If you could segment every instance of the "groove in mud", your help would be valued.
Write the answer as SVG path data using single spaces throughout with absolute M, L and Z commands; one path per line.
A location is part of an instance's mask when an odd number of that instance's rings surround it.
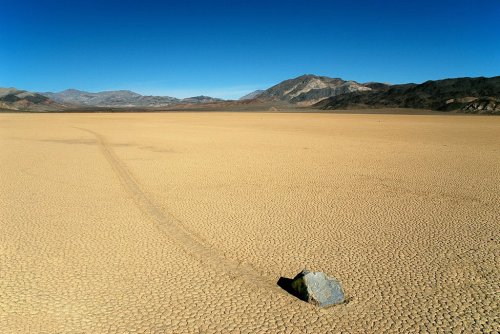
M 196 258 L 199 262 L 219 269 L 230 276 L 239 277 L 243 279 L 247 282 L 260 287 L 264 287 L 281 293 L 282 291 L 275 284 L 273 279 L 264 276 L 248 265 L 240 264 L 217 253 L 204 244 L 192 235 L 181 226 L 179 221 L 171 214 L 160 209 L 147 194 L 142 188 L 140 184 L 131 173 L 128 168 L 117 156 L 112 150 L 105 137 L 94 131 L 83 128 L 76 128 L 89 133 L 95 136 L 98 145 L 103 154 L 124 187 L 128 191 L 137 207 L 151 219 L 161 232 L 162 232 L 183 248 L 185 252 Z

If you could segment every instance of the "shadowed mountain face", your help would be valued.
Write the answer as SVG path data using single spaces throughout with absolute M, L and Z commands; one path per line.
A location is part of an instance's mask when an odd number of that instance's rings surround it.
M 388 86 L 378 90 L 352 92 L 350 93 L 331 97 L 317 103 L 313 107 L 326 110 L 341 109 L 382 108 L 413 108 L 437 110 L 442 111 L 461 110 L 474 113 L 500 113 L 500 76 L 489 78 L 457 78 L 425 82 L 421 84 L 407 84 Z
M 372 88 L 366 85 L 361 84 L 354 81 L 346 81 L 339 78 L 334 78 L 312 75 L 305 75 L 292 79 L 286 80 L 274 86 L 255 96 L 254 98 L 269 100 L 277 100 L 286 101 L 290 103 L 306 106 L 311 105 L 326 98 L 352 92 L 365 91 L 370 91 L 378 88 Z
M 63 108 L 64 106 L 55 102 L 47 97 L 37 93 L 29 92 L 24 90 L 20 90 L 13 88 L 0 88 L 0 109 L 15 110 L 33 110 L 40 111 L 59 110 Z

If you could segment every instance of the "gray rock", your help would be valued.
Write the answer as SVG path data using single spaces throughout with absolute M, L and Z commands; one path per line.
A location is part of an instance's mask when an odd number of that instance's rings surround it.
M 304 270 L 296 276 L 291 283 L 291 289 L 298 298 L 323 308 L 342 303 L 345 301 L 344 293 L 341 284 L 336 278 L 328 277 L 322 272 L 311 272 L 307 270 Z

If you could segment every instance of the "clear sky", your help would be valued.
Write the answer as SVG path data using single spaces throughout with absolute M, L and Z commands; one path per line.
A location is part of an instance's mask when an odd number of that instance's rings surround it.
M 500 0 L 366 1 L 333 0 L 325 1 L 221 1 L 148 1 L 114 1 L 0 0 L 0 87 L 13 87 L 35 91 L 58 91 L 70 88 L 92 91 L 128 89 L 144 94 L 165 95 L 184 97 L 202 94 L 225 98 L 237 98 L 258 88 L 267 88 L 285 79 L 309 73 L 366 82 L 375 81 L 395 83 L 414 82 L 451 77 L 500 75 Z

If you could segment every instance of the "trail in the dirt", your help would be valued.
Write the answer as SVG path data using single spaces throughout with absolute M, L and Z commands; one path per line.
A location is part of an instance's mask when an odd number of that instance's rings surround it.
M 174 216 L 159 207 L 142 188 L 140 184 L 127 167 L 117 156 L 111 148 L 105 137 L 94 131 L 83 128 L 77 128 L 83 131 L 93 134 L 100 149 L 124 187 L 130 194 L 138 208 L 152 220 L 159 230 L 183 248 L 183 250 L 195 258 L 200 262 L 216 268 L 233 277 L 239 277 L 251 284 L 273 290 L 282 293 L 282 290 L 277 287 L 274 280 L 261 274 L 249 265 L 245 264 L 240 264 L 233 260 L 226 258 L 198 240 L 195 236 L 188 232 Z

